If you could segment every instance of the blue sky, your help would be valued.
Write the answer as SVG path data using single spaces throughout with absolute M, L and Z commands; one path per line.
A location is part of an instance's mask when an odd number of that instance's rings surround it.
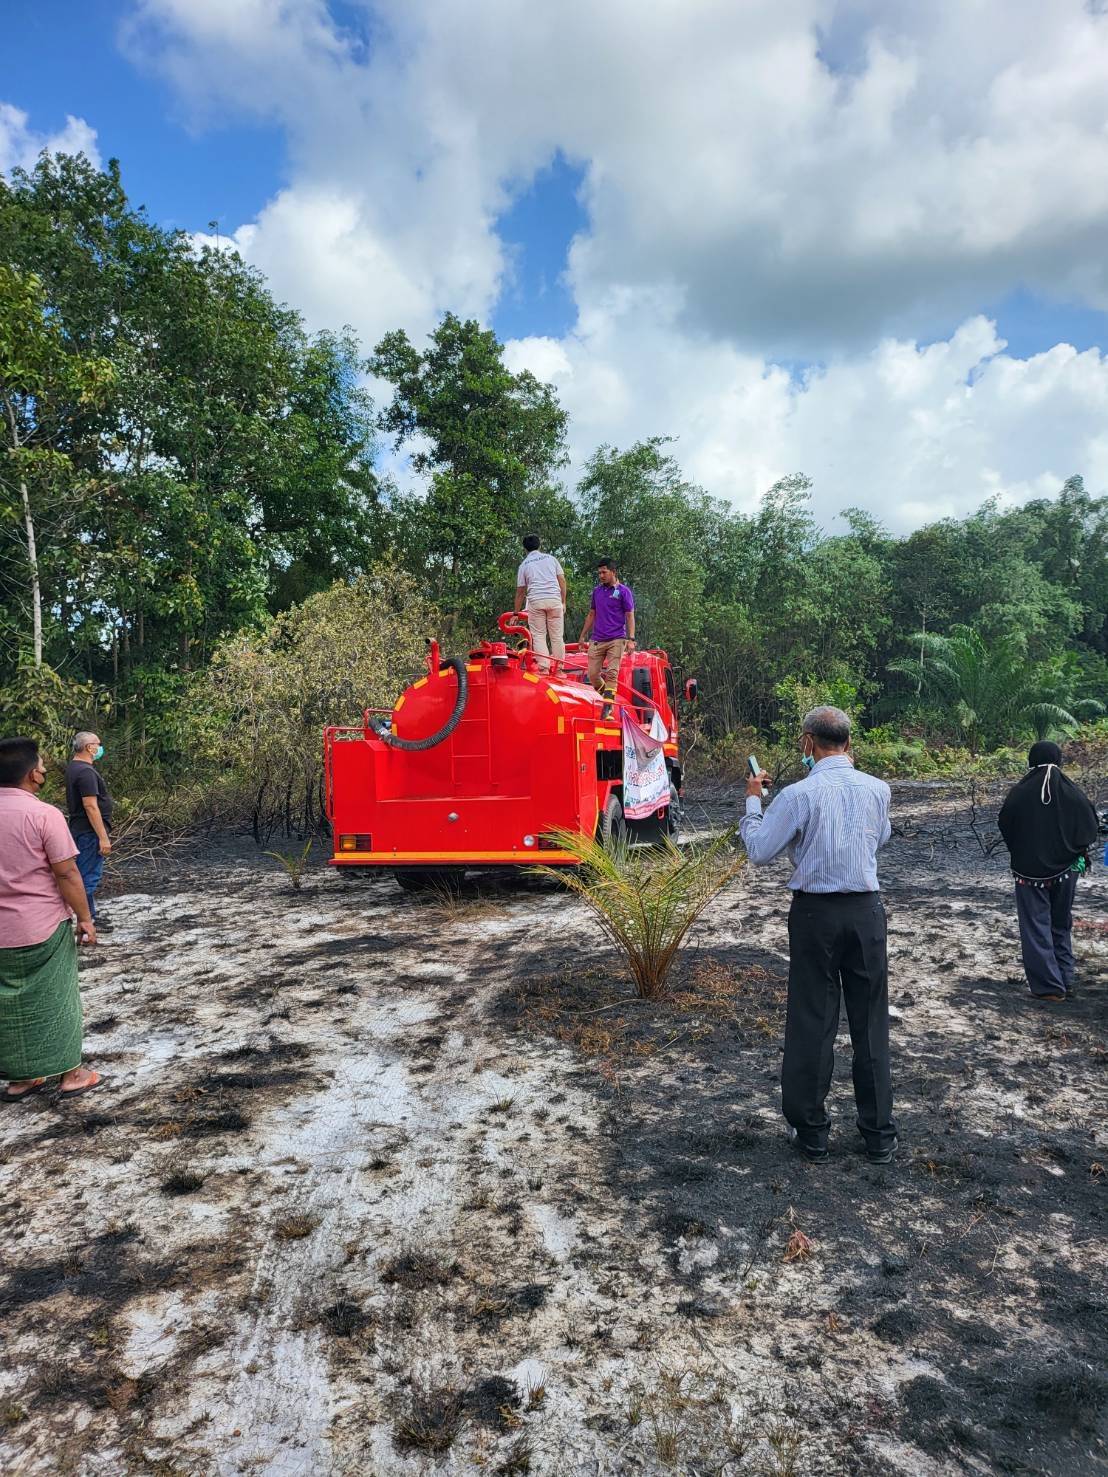
M 228 233 L 253 218 L 287 181 L 285 134 L 279 125 L 264 126 L 236 115 L 221 126 L 198 125 L 164 82 L 128 61 L 118 43 L 119 27 L 131 8 L 114 0 L 45 0 L 37 7 L 25 5 L 7 19 L 0 99 L 21 108 L 37 132 L 49 135 L 62 128 L 69 113 L 84 118 L 97 132 L 102 160 L 119 157 L 130 198 L 165 226 L 206 232 L 214 220 Z M 569 243 L 587 221 L 577 196 L 582 174 L 558 155 L 522 188 L 497 222 L 512 264 L 491 323 L 502 338 L 562 334 L 571 328 L 576 311 L 562 280 Z M 369 37 L 364 14 L 356 6 L 332 4 L 331 11 L 347 31 Z
M 165 225 L 193 230 L 205 229 L 213 218 L 236 224 L 252 217 L 283 182 L 285 144 L 280 128 L 248 127 L 239 119 L 230 127 L 197 131 L 186 126 L 185 113 L 163 83 L 143 75 L 123 57 L 117 44 L 118 27 L 128 8 L 112 0 L 44 0 L 38 5 L 24 5 L 6 18 L 4 57 L 0 97 L 25 111 L 37 132 L 51 134 L 63 126 L 67 113 L 82 117 L 97 131 L 102 158 L 119 157 L 129 195 Z
M 743 505 L 784 471 L 808 471 L 829 512 L 851 501 L 887 511 L 891 477 L 905 484 L 889 516 L 904 525 L 996 495 L 1015 500 L 1047 492 L 1075 470 L 1108 485 L 1108 314 L 1107 20 L 1077 0 L 1046 7 L 1010 0 L 899 10 L 877 0 L 796 0 L 790 7 L 738 7 L 715 0 L 659 0 L 648 12 L 631 0 L 505 8 L 500 0 L 281 0 L 44 0 L 6 15 L 0 101 L 27 115 L 17 154 L 62 132 L 70 114 L 94 130 L 100 158 L 119 157 L 128 194 L 164 225 L 202 232 L 217 226 L 315 328 L 351 322 L 367 347 L 391 326 L 421 337 L 445 309 L 483 318 L 509 345 L 510 360 L 554 381 L 570 413 L 575 465 L 597 444 L 670 434 L 689 475 Z

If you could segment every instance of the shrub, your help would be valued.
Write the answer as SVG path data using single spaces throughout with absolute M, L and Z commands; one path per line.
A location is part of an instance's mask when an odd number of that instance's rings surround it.
M 775 694 L 780 705 L 778 728 L 782 740 L 787 742 L 799 733 L 804 716 L 814 708 L 821 706 L 835 706 L 846 712 L 852 719 L 856 719 L 861 704 L 859 683 L 846 670 L 820 680 L 812 679 L 801 680 L 791 675 L 775 685 Z
M 242 632 L 222 644 L 199 682 L 193 700 L 196 724 L 209 760 L 230 769 L 247 804 L 256 838 L 260 841 L 278 829 L 302 835 L 316 828 L 322 813 L 322 729 L 328 725 L 360 724 L 363 708 L 389 705 L 423 660 L 426 640 L 441 625 L 440 613 L 423 599 L 413 578 L 386 564 L 349 583 L 338 583 L 265 623 L 261 630 Z

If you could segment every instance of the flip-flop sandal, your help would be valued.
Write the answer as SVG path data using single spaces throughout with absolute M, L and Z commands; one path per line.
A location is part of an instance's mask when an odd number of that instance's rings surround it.
M 103 1085 L 105 1078 L 98 1076 L 96 1081 L 78 1088 L 68 1089 L 59 1089 L 55 1094 L 55 1100 L 63 1099 L 67 1100 L 82 1095 Z
M 12 1093 L 9 1086 L 0 1095 L 0 1103 L 13 1103 L 21 1101 L 43 1091 L 47 1085 L 47 1078 L 17 1093 Z

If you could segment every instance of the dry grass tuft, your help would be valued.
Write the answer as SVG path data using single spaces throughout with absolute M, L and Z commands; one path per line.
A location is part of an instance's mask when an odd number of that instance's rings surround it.
M 186 1167 L 180 1167 L 170 1171 L 160 1183 L 159 1187 L 163 1194 L 171 1196 L 181 1196 L 190 1194 L 201 1188 L 204 1183 L 204 1176 Z
M 780 1418 L 766 1429 L 765 1437 L 770 1449 L 770 1463 L 768 1477 L 799 1477 L 809 1468 L 799 1465 L 805 1438 L 802 1430 Z
M 311 1235 L 320 1223 L 318 1217 L 302 1213 L 295 1213 L 275 1222 L 274 1233 L 277 1239 L 283 1241 L 290 1241 L 303 1239 Z
M 446 1452 L 452 1446 L 462 1427 L 464 1416 L 462 1399 L 457 1391 L 444 1388 L 414 1388 L 407 1408 L 396 1421 L 393 1430 L 394 1443 L 399 1450 L 411 1450 L 437 1454 Z
M 533 1384 L 528 1385 L 525 1391 L 525 1405 L 528 1410 L 534 1410 L 540 1408 L 545 1402 L 547 1395 L 547 1387 L 545 1378 L 541 1378 Z
M 586 1020 L 559 1026 L 555 1033 L 559 1040 L 588 1056 L 610 1057 L 623 1046 L 628 1022 L 618 1017 L 603 1023 Z
M 522 1434 L 513 1441 L 495 1469 L 497 1477 L 517 1477 L 517 1474 L 529 1474 L 532 1470 L 533 1451 L 528 1437 Z
M 449 1263 L 434 1254 L 417 1251 L 408 1251 L 393 1257 L 381 1270 L 381 1280 L 384 1284 L 397 1286 L 409 1291 L 419 1291 L 430 1287 L 447 1285 L 458 1273 L 457 1263 Z
M 814 1250 L 814 1242 L 801 1230 L 795 1229 L 790 1237 L 784 1253 L 783 1260 L 787 1263 L 802 1261 L 810 1258 Z

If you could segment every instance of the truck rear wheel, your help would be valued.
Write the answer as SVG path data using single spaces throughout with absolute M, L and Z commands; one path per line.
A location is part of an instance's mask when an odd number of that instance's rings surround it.
M 610 848 L 614 845 L 625 844 L 629 838 L 628 827 L 620 797 L 615 794 L 611 794 L 599 823 L 599 842 L 606 848 Z
M 661 824 L 663 834 L 672 838 L 678 834 L 681 814 L 680 798 L 675 785 L 671 780 L 670 787 L 670 797 L 667 813 Z

